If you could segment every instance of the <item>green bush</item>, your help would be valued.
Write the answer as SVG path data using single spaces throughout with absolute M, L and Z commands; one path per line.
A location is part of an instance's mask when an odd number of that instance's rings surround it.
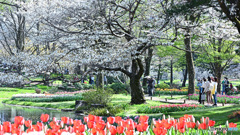
M 86 90 L 93 88 L 92 87 L 92 86 L 93 85 L 89 84 L 82 83 L 83 89 Z
M 116 114 L 121 112 L 122 110 L 122 108 L 120 107 L 115 107 L 111 108 L 98 108 L 94 109 L 88 113 L 90 114 L 100 116 L 112 116 L 116 115 Z
M 126 93 L 127 89 L 126 91 L 127 87 L 125 84 L 119 83 L 114 83 L 109 86 L 111 88 L 111 90 L 112 88 L 115 94 Z
M 113 94 L 113 91 L 111 89 L 101 90 L 103 89 L 99 89 L 95 91 L 92 91 L 86 92 L 82 94 L 83 98 L 83 100 L 87 102 L 87 103 L 91 105 L 92 104 L 100 104 L 105 106 L 109 103 L 111 102 L 111 98 Z
M 162 84 L 157 84 L 157 86 L 155 87 L 162 89 L 166 89 L 171 87 L 169 85 L 165 83 L 160 83 Z
M 47 91 L 52 94 L 53 94 L 59 91 L 58 88 L 59 87 L 53 87 Z
M 82 90 L 83 89 L 83 85 L 80 83 L 74 83 L 74 87 L 79 90 Z

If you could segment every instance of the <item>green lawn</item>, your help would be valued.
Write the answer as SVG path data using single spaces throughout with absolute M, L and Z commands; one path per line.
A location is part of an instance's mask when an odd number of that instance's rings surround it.
M 25 89 L 19 88 L 14 88 L 4 87 L 0 87 L 0 93 L 1 91 L 0 98 L 11 98 L 13 94 L 14 95 L 16 94 L 31 93 L 36 93 L 34 89 L 35 88 L 23 88 Z

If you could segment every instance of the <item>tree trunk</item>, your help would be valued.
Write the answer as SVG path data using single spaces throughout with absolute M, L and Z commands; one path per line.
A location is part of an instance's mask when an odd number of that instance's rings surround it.
M 195 93 L 195 76 L 194 65 L 192 51 L 191 41 L 190 32 L 188 28 L 187 33 L 185 36 L 184 42 L 186 50 L 187 50 L 186 53 L 187 71 L 188 69 L 188 80 L 189 84 L 188 89 L 188 94 L 191 94 Z
M 159 66 L 158 71 L 157 80 L 157 84 L 159 84 L 160 80 L 160 73 L 161 67 L 161 63 L 157 66 Z
M 97 88 L 101 88 L 100 89 L 103 87 L 102 80 L 102 73 L 98 73 L 97 75 L 96 84 Z
M 148 48 L 148 53 L 146 58 L 145 59 L 145 70 L 144 77 L 151 75 L 150 74 L 150 67 L 153 53 L 153 49 L 152 48 Z M 146 86 L 147 84 L 147 78 L 143 78 L 143 86 Z
M 217 84 L 218 82 L 217 87 L 217 91 L 220 95 L 221 91 L 221 80 L 222 74 L 221 70 L 218 70 L 216 74 L 216 76 L 218 81 Z
M 145 97 L 144 99 L 144 94 L 143 89 L 141 85 L 140 80 L 141 77 L 144 72 L 144 67 L 141 60 L 137 58 L 138 59 L 133 59 L 132 62 L 132 71 L 130 77 L 129 75 L 130 79 L 131 95 L 131 104 L 142 104 L 146 102 Z
M 184 78 L 182 83 L 182 87 L 186 87 L 187 73 L 187 66 L 186 64 L 186 69 L 184 70 L 183 68 L 183 74 Z
M 140 78 L 139 78 L 135 75 L 134 75 L 130 77 L 130 81 L 131 93 L 131 104 L 141 104 L 146 102 L 146 101 L 144 97 L 143 89 L 140 82 Z
M 170 86 L 172 86 L 173 82 L 173 59 L 171 57 L 170 64 Z

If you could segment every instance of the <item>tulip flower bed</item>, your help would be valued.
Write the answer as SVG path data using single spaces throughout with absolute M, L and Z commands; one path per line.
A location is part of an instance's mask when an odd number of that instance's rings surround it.
M 217 130 L 216 132 L 209 129 L 215 126 L 215 121 L 210 120 L 208 117 L 201 119 L 201 124 L 199 121 L 195 121 L 195 118 L 191 115 L 185 115 L 178 119 L 171 118 L 170 116 L 166 119 L 164 115 L 162 119 L 152 119 L 150 122 L 151 124 L 149 126 L 149 116 L 140 116 L 137 122 L 131 119 L 123 119 L 119 116 L 115 117 L 108 117 L 106 121 L 102 120 L 102 117 L 91 115 L 90 114 L 86 117 L 84 117 L 84 121 L 78 120 L 74 120 L 67 117 L 62 117 L 60 121 L 54 118 L 49 122 L 49 114 L 42 114 L 40 118 L 42 122 L 38 122 L 33 125 L 31 120 L 25 121 L 23 117 L 19 116 L 16 116 L 13 124 L 7 121 L 0 125 L 0 135 L 16 134 L 17 135 L 25 135 L 29 134 L 34 135 L 97 135 L 95 134 L 102 135 L 117 135 L 136 135 L 140 134 L 149 135 L 178 135 L 182 133 L 189 135 L 203 135 L 216 134 Z M 225 125 L 228 127 L 231 128 L 238 126 L 234 123 L 230 123 Z M 222 132 L 226 134 L 226 130 Z
M 205 106 L 201 105 L 191 104 L 182 104 L 178 105 L 174 104 L 170 104 L 168 105 L 162 105 L 158 106 L 144 107 L 140 108 L 136 111 L 139 113 L 144 113 L 148 114 L 157 113 L 162 113 L 167 114 L 169 112 L 183 111 L 190 110 L 197 108 L 201 108 Z
M 160 95 L 158 94 L 163 95 L 187 95 L 188 94 L 188 90 L 186 89 L 181 90 L 177 89 L 163 89 L 165 90 L 156 88 L 156 91 L 153 93 L 156 95 Z M 197 90 L 195 91 L 199 92 L 199 90 Z
M 221 95 L 217 95 L 217 102 L 220 103 L 233 103 L 238 104 L 240 99 L 240 96 L 235 96 Z M 192 100 L 199 100 L 199 95 L 197 94 L 189 94 L 189 98 Z

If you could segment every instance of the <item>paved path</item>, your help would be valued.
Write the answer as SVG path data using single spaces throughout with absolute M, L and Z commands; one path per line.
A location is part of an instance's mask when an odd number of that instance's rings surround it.
M 181 99 L 166 99 L 158 97 L 150 97 L 147 95 L 146 94 L 145 99 L 149 100 L 158 101 L 165 103 L 174 104 L 185 104 L 183 103 L 188 104 L 199 104 L 199 102 L 195 100 Z M 226 104 L 218 103 L 217 106 L 226 106 L 235 105 L 233 104 Z M 206 106 L 207 106 L 207 103 L 203 104 Z M 211 104 L 210 106 L 212 106 Z

